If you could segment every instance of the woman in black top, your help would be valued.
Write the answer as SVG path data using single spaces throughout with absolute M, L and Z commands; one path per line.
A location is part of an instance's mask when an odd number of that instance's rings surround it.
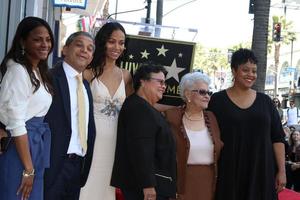
M 166 200 L 170 198 L 174 198 L 176 193 L 176 163 L 175 142 L 168 124 L 162 115 L 153 107 L 155 103 L 161 99 L 166 88 L 165 81 L 165 69 L 161 66 L 150 64 L 142 64 L 137 70 L 133 78 L 135 93 L 127 98 L 124 103 L 120 112 L 118 122 L 117 140 L 114 165 L 112 175 L 111 185 L 121 189 L 126 200 Z
M 277 199 L 277 192 L 281 191 L 286 184 L 284 145 L 284 134 L 278 113 L 271 99 L 266 95 L 251 89 L 257 77 L 257 60 L 253 52 L 247 49 L 240 49 L 232 55 L 231 65 L 234 81 L 233 86 L 227 89 L 214 94 L 211 98 L 208 108 L 215 114 L 220 128 L 221 135 L 221 139 L 224 143 L 224 147 L 221 152 L 219 164 L 219 174 L 217 182 L 216 195 L 216 200 L 273 200 Z

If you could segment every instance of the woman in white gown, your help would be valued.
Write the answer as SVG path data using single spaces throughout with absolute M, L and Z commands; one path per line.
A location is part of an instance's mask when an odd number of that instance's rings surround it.
M 87 182 L 85 186 L 81 189 L 80 196 L 80 200 L 115 200 L 115 188 L 110 185 L 111 173 L 114 160 L 118 115 L 125 98 L 133 92 L 132 79 L 129 71 L 119 68 L 116 64 L 125 49 L 125 40 L 126 34 L 122 25 L 116 22 L 112 22 L 104 24 L 97 34 L 95 40 L 95 44 L 96 48 L 94 53 L 94 57 L 89 68 L 85 72 L 85 78 L 90 81 L 94 105 L 94 114 L 96 126 L 96 138 L 92 163 Z

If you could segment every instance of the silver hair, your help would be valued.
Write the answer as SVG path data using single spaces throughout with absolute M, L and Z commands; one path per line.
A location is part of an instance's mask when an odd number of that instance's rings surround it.
M 199 81 L 205 83 L 209 86 L 210 84 L 210 79 L 206 74 L 199 72 L 191 72 L 186 74 L 182 77 L 180 82 L 179 85 L 181 99 L 182 98 L 185 102 L 186 98 L 184 94 L 185 90 L 190 89 L 194 86 L 195 83 Z
M 82 31 L 77 31 L 79 32 L 75 32 L 70 35 L 67 39 L 65 43 L 65 46 L 69 46 L 75 39 L 76 37 L 80 36 L 84 36 L 90 38 L 93 42 L 93 50 L 95 50 L 95 41 L 93 37 L 90 33 Z

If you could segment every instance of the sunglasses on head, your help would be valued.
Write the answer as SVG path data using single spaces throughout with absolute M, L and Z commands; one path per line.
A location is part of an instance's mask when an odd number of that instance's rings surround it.
M 191 90 L 192 92 L 196 92 L 200 95 L 202 96 L 209 95 L 210 96 L 214 93 L 212 91 L 201 89 L 197 90 Z

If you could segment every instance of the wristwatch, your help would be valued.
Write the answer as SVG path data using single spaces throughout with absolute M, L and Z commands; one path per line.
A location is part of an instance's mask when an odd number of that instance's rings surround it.
M 35 171 L 33 168 L 31 172 L 29 172 L 25 170 L 23 170 L 23 175 L 22 173 L 23 177 L 27 177 L 34 176 L 35 175 Z

